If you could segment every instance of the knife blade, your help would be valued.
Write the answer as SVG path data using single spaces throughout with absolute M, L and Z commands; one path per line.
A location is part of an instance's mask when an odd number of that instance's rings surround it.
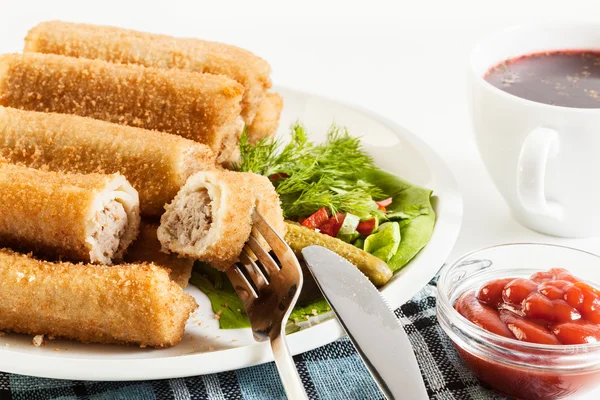
M 372 376 L 387 399 L 412 399 L 417 400 L 429 398 L 409 338 L 390 308 L 374 285 L 352 264 L 335 253 L 320 246 L 308 246 L 302 250 L 302 255 L 321 290 Z

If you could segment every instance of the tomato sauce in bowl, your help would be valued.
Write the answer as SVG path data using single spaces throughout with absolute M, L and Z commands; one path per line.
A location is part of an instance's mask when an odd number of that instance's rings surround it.
M 600 276 L 600 257 L 584 252 L 559 246 L 531 244 L 514 244 L 494 247 L 469 254 L 442 270 L 438 284 L 438 319 L 465 363 L 479 379 L 498 391 L 519 399 L 552 399 L 573 398 L 600 389 L 600 292 L 587 275 Z M 590 269 L 578 267 L 586 276 L 580 279 L 563 268 L 579 260 Z M 518 267 L 521 263 L 532 264 L 532 268 Z M 548 265 L 558 265 L 548 270 Z
M 521 278 L 505 278 L 493 280 L 482 286 L 478 291 L 470 290 L 463 293 L 454 305 L 455 309 L 465 318 L 486 330 L 506 337 L 528 342 L 543 344 L 566 345 L 592 343 L 600 342 L 600 291 L 574 277 L 566 269 L 557 268 L 544 272 L 534 273 L 529 279 Z

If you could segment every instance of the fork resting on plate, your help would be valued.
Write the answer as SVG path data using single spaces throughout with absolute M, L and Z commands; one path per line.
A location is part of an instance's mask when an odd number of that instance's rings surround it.
M 255 340 L 260 342 L 270 340 L 275 362 L 287 396 L 291 399 L 306 399 L 307 396 L 288 347 L 285 336 L 285 324 L 299 296 L 303 282 L 302 272 L 297 258 L 291 249 L 258 212 L 254 210 L 253 219 L 253 231 L 240 256 L 240 261 L 226 272 L 229 279 L 243 303 L 250 320 Z M 273 251 L 279 262 L 279 265 L 257 239 L 257 232 L 262 236 Z

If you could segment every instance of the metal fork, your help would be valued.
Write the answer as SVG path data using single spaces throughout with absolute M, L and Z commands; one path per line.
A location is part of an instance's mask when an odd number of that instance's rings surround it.
M 285 325 L 301 291 L 303 280 L 301 269 L 295 254 L 259 213 L 255 211 L 253 215 L 253 231 L 240 256 L 240 262 L 226 272 L 229 279 L 243 303 L 250 320 L 255 340 L 260 342 L 270 340 L 275 362 L 287 396 L 291 399 L 308 399 L 285 338 Z M 281 268 L 266 249 L 261 246 L 257 232 L 261 235 L 274 252 Z

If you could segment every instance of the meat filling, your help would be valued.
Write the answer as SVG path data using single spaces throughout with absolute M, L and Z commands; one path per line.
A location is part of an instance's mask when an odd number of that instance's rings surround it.
M 127 228 L 128 222 L 128 218 L 125 210 L 122 204 L 115 200 L 111 200 L 104 208 L 96 214 L 96 229 L 91 236 L 94 244 L 91 253 L 91 262 L 97 262 L 110 263 L 113 257 L 120 252 L 120 248 L 121 240 Z
M 204 188 L 181 198 L 177 203 L 170 213 L 166 214 L 167 220 L 162 222 L 170 234 L 182 244 L 195 246 L 205 235 L 212 223 L 212 210 L 210 197 Z

